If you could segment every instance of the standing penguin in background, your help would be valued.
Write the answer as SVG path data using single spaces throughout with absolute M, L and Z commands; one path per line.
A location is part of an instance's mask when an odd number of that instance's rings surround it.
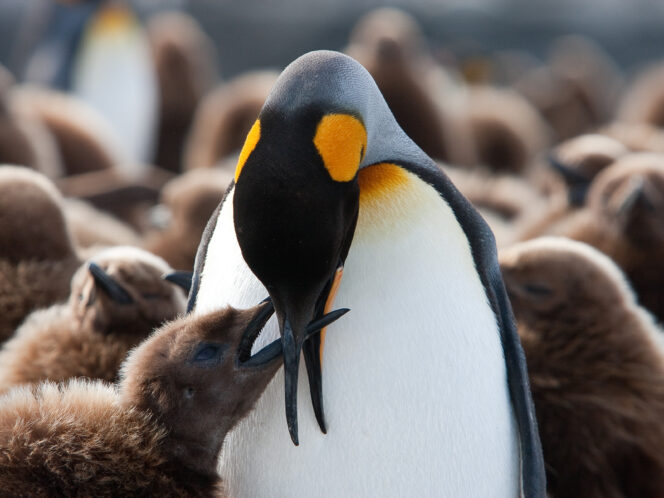
M 544 467 L 524 358 L 497 263 L 494 238 L 488 226 L 427 155 L 410 140 L 398 126 L 370 75 L 354 59 L 335 52 L 319 51 L 300 57 L 282 73 L 251 131 L 240 154 L 234 183 L 211 219 L 199 247 L 188 307 L 197 315 L 229 305 L 246 309 L 270 295 L 278 318 L 269 322 L 254 347 L 281 336 L 285 367 L 270 384 L 253 414 L 228 437 L 221 471 L 233 496 L 465 496 L 536 497 L 545 496 Z M 335 327 L 327 342 L 324 331 L 305 342 L 307 325 L 335 305 L 352 309 Z M 298 383 L 302 350 L 313 404 L 301 403 L 298 417 L 297 397 L 307 396 L 306 383 Z M 261 430 L 260 442 L 250 435 Z
M 27 81 L 51 86 L 74 95 L 86 102 L 108 120 L 114 133 L 134 163 L 148 162 L 152 159 L 158 109 L 158 84 L 149 44 L 146 34 L 130 3 L 124 0 L 90 0 L 86 1 L 58 2 L 42 7 L 46 11 L 36 13 L 46 18 L 46 24 L 27 64 L 25 75 Z M 141 174 L 140 168 L 136 168 L 136 177 Z

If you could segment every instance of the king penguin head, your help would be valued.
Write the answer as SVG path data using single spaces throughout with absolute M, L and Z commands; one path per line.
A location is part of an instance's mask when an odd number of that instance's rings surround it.
M 323 336 L 317 335 L 305 342 L 307 325 L 327 311 L 332 302 L 344 262 L 352 242 L 359 210 L 358 170 L 377 163 L 421 163 L 430 160 L 400 129 L 369 73 L 354 59 L 336 52 L 320 51 L 306 54 L 287 67 L 277 81 L 247 138 L 240 155 L 236 171 L 233 204 L 235 230 L 244 259 L 252 271 L 268 290 L 277 314 L 284 352 L 286 415 L 293 443 L 297 444 L 297 380 L 300 351 L 304 353 L 314 410 L 320 427 L 325 432 L 322 399 L 321 372 L 321 352 Z

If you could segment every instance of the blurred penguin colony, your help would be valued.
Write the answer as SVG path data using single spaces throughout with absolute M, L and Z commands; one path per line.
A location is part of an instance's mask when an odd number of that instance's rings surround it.
M 664 319 L 664 61 L 628 75 L 594 42 L 576 35 L 553 40 L 547 60 L 516 52 L 498 53 L 481 61 L 436 57 L 413 19 L 402 11 L 381 8 L 358 20 L 346 47 L 323 47 L 345 51 L 368 69 L 405 132 L 432 158 L 488 221 L 496 236 L 504 278 L 526 354 L 547 469 L 548 489 L 552 497 L 664 497 L 664 351 L 661 324 Z M 61 382 L 76 377 L 116 382 L 126 354 L 162 324 L 184 313 L 186 293 L 162 276 L 176 270 L 191 271 L 203 229 L 233 178 L 238 152 L 277 76 L 279 70 L 263 67 L 227 80 L 217 67 L 215 48 L 195 20 L 182 13 L 160 13 L 142 22 L 122 3 L 92 2 L 71 36 L 58 35 L 68 7 L 59 6 L 43 45 L 37 44 L 24 75 L 14 75 L 0 66 L 0 273 L 0 392 L 46 380 Z M 0 398 L 0 453 L 8 451 L 9 441 L 20 425 L 2 410 L 17 403 L 17 393 Z M 86 387 L 76 400 L 98 396 Z

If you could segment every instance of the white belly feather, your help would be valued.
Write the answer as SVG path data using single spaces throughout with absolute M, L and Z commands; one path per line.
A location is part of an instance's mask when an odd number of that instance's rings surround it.
M 389 214 L 362 206 L 357 228 L 334 307 L 349 307 L 351 311 L 328 329 L 324 352 L 323 387 L 328 434 L 319 431 L 311 406 L 305 369 L 301 361 L 298 394 L 300 447 L 292 445 L 285 420 L 283 375 L 280 371 L 257 404 L 256 409 L 226 439 L 220 470 L 232 497 L 335 497 L 388 496 L 514 497 L 519 495 L 519 465 L 518 438 L 507 388 L 505 364 L 496 323 L 473 263 L 467 239 L 452 213 L 434 189 L 412 175 L 408 195 L 388 206 Z M 239 307 L 251 307 L 267 296 L 267 292 L 244 264 L 233 230 L 232 196 L 225 203 L 212 238 L 198 296 L 196 312 L 206 312 L 229 304 Z M 261 338 L 261 345 L 278 336 L 274 317 Z

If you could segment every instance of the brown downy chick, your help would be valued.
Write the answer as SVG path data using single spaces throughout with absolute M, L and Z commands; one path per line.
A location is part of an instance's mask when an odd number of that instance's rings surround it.
M 185 145 L 184 170 L 212 167 L 225 157 L 239 151 L 242 147 L 247 134 L 254 123 L 279 74 L 274 71 L 257 71 L 245 73 L 212 90 L 199 104 L 194 116 L 190 134 Z
M 653 125 L 659 128 L 664 127 L 664 65 L 660 62 L 644 69 L 637 76 L 625 92 L 618 109 L 617 120 L 632 123 L 643 123 Z
M 172 269 L 161 259 L 140 249 L 128 247 L 116 247 L 99 253 L 79 269 L 72 280 L 71 294 L 67 303 L 36 312 L 29 316 L 0 353 L 0 392 L 19 384 L 38 382 L 42 380 L 60 381 L 73 377 L 86 377 L 112 381 L 116 379 L 118 370 L 128 351 L 139 343 L 165 321 L 173 319 L 185 309 L 185 298 L 181 290 L 161 277 Z
M 54 137 L 62 160 L 65 176 L 113 168 L 117 165 L 127 163 L 126 154 L 106 120 L 92 108 L 79 99 L 56 91 L 26 86 L 14 90 L 11 95 L 11 104 L 13 108 L 42 122 Z
M 280 342 L 274 343 L 250 358 L 251 345 L 272 313 L 268 302 L 248 310 L 225 309 L 203 316 L 187 316 L 164 326 L 130 354 L 123 368 L 123 377 L 117 390 L 101 381 L 93 383 L 75 380 L 59 387 L 51 383 L 15 389 L 0 400 L 0 489 L 9 490 L 19 496 L 224 496 L 221 480 L 216 471 L 217 460 L 226 433 L 250 411 L 282 363 Z
M 553 72 L 575 89 L 578 94 L 586 104 L 595 123 L 599 124 L 607 121 L 613 114 L 615 104 L 623 87 L 623 76 L 619 67 L 607 52 L 597 43 L 593 39 L 579 35 L 566 35 L 558 38 L 551 44 L 549 62 Z
M 65 200 L 65 216 L 70 227 L 75 244 L 79 253 L 98 250 L 102 248 L 121 245 L 127 245 L 140 246 L 140 236 L 133 228 L 106 212 L 97 209 L 89 203 L 79 199 L 69 198 Z
M 616 140 L 604 135 L 594 134 L 586 134 L 566 141 L 556 147 L 549 155 L 549 163 L 553 170 L 558 173 L 567 187 L 569 203 L 573 206 L 579 206 L 584 203 L 587 190 L 591 182 L 598 173 L 621 157 L 627 154 L 629 150 L 626 146 Z
M 10 96 L 14 81 L 13 76 L 0 64 L 0 164 L 11 164 L 28 167 L 41 172 L 50 178 L 56 178 L 62 174 L 62 167 L 57 147 L 54 139 L 40 121 L 16 110 L 10 105 Z
M 634 152 L 652 152 L 664 154 L 664 130 L 653 125 L 645 123 L 636 123 L 614 122 L 598 130 L 598 132 L 621 142 L 629 149 Z
M 565 226 L 574 213 L 585 206 L 588 190 L 594 179 L 598 174 L 624 156 L 630 154 L 630 149 L 619 141 L 604 134 L 587 134 L 566 141 L 556 147 L 549 153 L 547 165 L 537 164 L 538 174 L 536 178 L 540 187 L 546 186 L 549 207 L 544 213 L 535 213 L 526 220 L 520 230 L 519 240 L 526 240 L 549 233 L 559 233 L 557 226 Z
M 555 41 L 552 45 L 549 64 L 533 69 L 527 73 L 514 84 L 514 88 L 527 98 L 539 111 L 549 124 L 555 133 L 555 141 L 564 140 L 590 131 L 609 119 L 622 84 L 622 77 L 614 62 L 597 44 L 586 38 L 575 36 L 566 36 Z
M 192 170 L 169 182 L 162 191 L 162 214 L 166 214 L 165 228 L 147 234 L 144 245 L 147 250 L 163 258 L 174 268 L 181 270 L 193 270 L 194 262 L 198 246 L 208 221 L 220 202 L 233 178 L 232 172 L 215 168 Z
M 213 44 L 192 16 L 179 12 L 167 12 L 154 15 L 147 23 L 147 31 L 153 54 L 159 84 L 160 106 L 155 164 L 170 171 L 181 171 L 183 147 L 198 102 L 210 88 L 216 79 L 216 56 Z
M 617 140 L 601 134 L 588 134 L 570 139 L 558 145 L 548 154 L 547 161 L 540 161 L 534 165 L 532 179 L 547 198 L 547 207 L 542 210 L 531 211 L 518 228 L 520 240 L 527 240 L 545 234 L 553 226 L 566 219 L 573 213 L 584 206 L 588 189 L 597 174 L 623 156 L 629 153 L 629 149 Z
M 626 274 L 638 297 L 639 302 L 656 316 L 661 321 L 664 317 L 664 155 L 641 153 L 624 156 L 596 177 L 588 192 L 587 207 L 565 220 L 551 230 L 552 234 L 563 235 L 590 244 L 605 253 L 619 265 Z
M 587 245 L 562 238 L 545 237 L 516 245 L 500 253 L 501 269 L 517 322 L 519 334 L 525 351 L 547 471 L 548 490 L 553 498 L 643 498 L 664 496 L 664 424 L 664 353 L 661 334 L 650 315 L 635 302 L 634 295 L 617 266 L 604 255 Z
M 523 174 L 537 155 L 549 145 L 549 129 L 535 108 L 520 95 L 510 90 L 479 86 L 471 88 L 468 100 L 468 117 L 476 147 L 476 155 L 480 164 L 486 166 L 493 172 L 502 173 Z
M 69 283 L 80 262 L 76 254 L 64 214 L 62 196 L 45 176 L 26 168 L 6 166 L 0 166 L 0 343 L 9 338 L 23 319 L 32 311 L 65 300 L 69 294 Z

